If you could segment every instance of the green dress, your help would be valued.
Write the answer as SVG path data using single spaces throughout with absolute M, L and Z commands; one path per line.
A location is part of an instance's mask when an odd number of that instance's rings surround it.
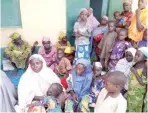
M 29 54 L 31 54 L 31 47 L 27 42 L 23 41 L 23 45 L 20 47 L 16 46 L 13 42 L 12 40 L 8 45 L 9 46 L 5 49 L 5 53 L 10 56 L 12 62 L 15 63 L 16 67 L 19 68 L 23 68 L 21 69 L 25 68 L 26 61 L 28 57 Z
M 137 71 L 140 76 L 141 76 L 143 81 L 145 84 L 143 87 L 138 81 L 135 75 L 133 74 L 135 73 L 131 73 L 131 76 L 129 80 L 129 86 L 127 98 L 127 111 L 130 112 L 142 112 L 142 105 L 143 107 L 144 98 L 146 91 L 147 78 L 146 77 L 142 75 L 143 69 L 138 69 Z

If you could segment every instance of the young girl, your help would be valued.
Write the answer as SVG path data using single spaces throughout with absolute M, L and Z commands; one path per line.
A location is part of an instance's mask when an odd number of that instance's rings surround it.
M 70 62 L 65 56 L 64 58 L 64 53 L 62 49 L 58 49 L 57 56 L 57 61 L 56 59 L 57 62 L 56 71 L 55 71 L 58 76 L 60 77 L 61 81 L 61 83 L 66 90 L 68 86 L 66 80 L 66 79 L 69 75 L 71 71 L 72 67 Z
M 131 69 L 131 76 L 129 80 L 129 85 L 127 99 L 128 105 L 127 103 L 128 107 L 127 107 L 128 112 L 142 112 L 143 101 L 146 91 L 147 78 L 146 74 L 143 74 L 143 72 L 145 65 L 146 60 L 148 57 L 148 48 L 146 47 L 142 47 L 138 49 L 135 56 L 135 64 Z
M 117 33 L 115 31 L 115 22 L 114 21 L 110 21 L 108 24 L 108 32 L 104 34 L 104 35 L 101 40 L 101 41 L 98 46 L 99 49 L 101 49 L 100 60 L 101 63 L 103 68 L 106 67 L 107 68 L 108 67 L 107 64 L 109 59 L 110 53 L 110 49 L 112 49 L 114 45 L 115 41 L 117 37 Z
M 109 66 L 110 69 L 114 69 L 118 61 L 124 57 L 125 50 L 131 46 L 129 42 L 126 41 L 127 35 L 128 35 L 128 31 L 125 29 L 121 29 L 118 35 L 118 39 L 115 44 L 111 53 L 110 59 Z
M 128 37 L 133 40 L 133 45 L 136 45 L 134 44 L 142 40 L 143 34 L 146 27 L 147 29 L 148 25 L 147 19 L 148 17 L 148 9 L 146 8 L 148 1 L 148 0 L 139 0 L 138 7 L 138 9 L 136 11 L 136 16 L 135 14 L 131 21 L 131 26 L 130 24 L 128 32 Z
M 94 107 L 94 103 L 96 102 L 97 97 L 99 93 L 104 87 L 105 83 L 103 79 L 103 76 L 101 75 L 106 74 L 102 72 L 102 66 L 100 62 L 94 62 L 93 71 L 94 74 L 92 84 L 91 93 L 89 94 L 90 98 L 90 99 L 89 103 L 91 107 Z
M 70 47 L 66 47 L 64 52 L 64 56 L 69 60 L 71 64 L 73 63 L 75 52 L 74 53 L 74 48 Z
M 100 53 L 100 51 L 98 47 L 95 47 L 98 45 L 104 34 L 104 33 L 108 32 L 108 25 L 107 27 L 108 21 L 108 17 L 107 16 L 103 16 L 101 19 L 101 22 L 99 26 L 95 29 L 94 30 L 92 33 L 94 39 L 93 40 L 93 48 L 96 52 L 96 56 L 98 56 Z
M 126 92 L 128 89 L 128 80 L 130 77 L 131 70 L 130 70 L 134 63 L 134 59 L 136 51 L 136 49 L 134 48 L 128 48 L 125 53 L 125 58 L 119 60 L 116 66 L 115 67 L 115 71 L 119 71 L 123 72 L 127 79 L 127 82 L 124 88 L 125 88 Z
M 126 78 L 122 72 L 118 71 L 114 72 L 111 72 L 107 73 L 105 80 L 105 88 L 103 88 L 99 94 L 94 111 L 94 113 L 124 113 L 126 112 L 126 108 L 127 104 L 125 99 L 120 92 L 120 91 L 124 86 L 126 82 Z

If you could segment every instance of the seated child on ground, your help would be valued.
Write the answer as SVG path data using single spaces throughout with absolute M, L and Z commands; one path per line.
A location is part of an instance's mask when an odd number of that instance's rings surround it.
M 120 92 L 120 91 L 124 86 L 126 82 L 126 78 L 124 74 L 125 73 L 119 72 L 121 71 L 117 71 L 115 72 L 110 72 L 106 74 L 105 83 L 105 88 L 103 88 L 99 94 L 94 111 L 94 113 L 124 113 L 126 112 L 127 104 L 126 100 L 125 99 Z
M 74 47 L 66 47 L 64 53 L 64 55 L 70 62 L 72 64 L 75 56 Z
M 147 47 L 148 45 L 147 41 L 148 35 L 148 28 L 146 28 L 144 32 L 142 41 L 138 42 L 138 47 Z
M 131 44 L 127 41 L 126 40 L 128 33 L 129 32 L 125 29 L 123 28 L 119 31 L 118 36 L 118 38 L 115 43 L 115 44 L 111 53 L 109 64 L 109 69 L 112 69 L 110 70 L 114 69 L 118 61 L 124 57 L 125 51 L 127 48 L 131 47 Z
M 46 113 L 55 112 L 62 112 L 62 110 L 64 107 L 65 97 L 62 86 L 58 83 L 52 83 L 47 92 L 47 96 L 45 96 L 41 102 L 38 102 L 33 104 L 29 106 L 29 112 L 40 112 L 38 111 L 40 106 L 40 109 L 42 106 L 42 110 L 46 111 Z M 62 95 L 62 99 L 61 97 Z
M 91 92 L 89 96 L 90 96 L 90 103 L 89 101 L 90 106 L 94 107 L 93 106 L 93 103 L 95 103 L 98 95 L 99 95 L 99 93 L 102 89 L 103 87 L 104 89 L 105 82 L 104 84 L 103 76 L 101 75 L 106 74 L 102 72 L 102 66 L 100 62 L 94 62 L 93 69 L 94 76 L 93 77 L 92 85 Z
M 136 51 L 136 49 L 134 48 L 128 48 L 125 53 L 125 58 L 119 60 L 116 66 L 115 67 L 115 71 L 119 71 L 123 72 L 127 79 L 127 82 L 124 88 L 125 88 L 125 91 L 129 90 L 128 89 L 128 80 L 130 76 L 131 70 L 131 68 L 134 64 L 134 59 Z
M 114 21 L 110 21 L 108 24 L 108 32 L 104 33 L 104 34 L 98 46 L 99 49 L 101 49 L 100 60 L 100 61 L 102 65 L 103 70 L 106 66 L 107 69 L 108 65 L 108 61 L 110 56 L 110 51 L 113 47 L 115 43 L 117 37 L 117 33 L 115 31 L 115 22 Z
M 69 75 L 71 72 L 72 66 L 69 60 L 65 57 L 64 58 L 64 53 L 62 49 L 58 49 L 57 56 L 57 61 L 56 59 L 57 63 L 56 70 L 56 74 L 60 77 L 61 83 L 64 87 L 66 90 L 68 86 L 66 80 L 66 79 Z

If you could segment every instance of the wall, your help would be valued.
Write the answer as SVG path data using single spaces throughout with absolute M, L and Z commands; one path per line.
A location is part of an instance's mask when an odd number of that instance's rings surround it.
M 66 0 L 20 0 L 20 5 L 22 24 L 22 28 L 14 28 L 16 27 L 8 28 L 1 28 L 1 46 L 5 48 L 10 40 L 9 35 L 14 32 L 17 31 L 21 33 L 23 39 L 27 40 L 30 44 L 34 44 L 32 43 L 37 40 L 41 45 L 41 41 L 43 36 L 47 36 L 50 37 L 52 42 L 54 43 L 57 41 L 59 33 L 61 30 L 65 30 L 66 28 Z

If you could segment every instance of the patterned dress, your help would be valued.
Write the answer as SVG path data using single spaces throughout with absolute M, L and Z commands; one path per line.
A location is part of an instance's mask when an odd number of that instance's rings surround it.
M 122 42 L 118 40 L 117 40 L 115 44 L 111 54 L 110 59 L 109 65 L 110 69 L 114 69 L 118 61 L 124 57 L 125 50 L 130 47 L 131 47 L 131 44 L 130 43 L 126 41 Z
M 139 75 L 140 75 L 142 79 L 145 84 L 143 87 L 138 81 L 136 77 L 132 72 L 131 75 L 131 76 L 129 80 L 129 85 L 127 99 L 127 108 L 128 112 L 142 112 L 142 109 L 144 98 L 146 91 L 147 78 L 146 77 L 142 75 L 143 69 L 138 69 L 137 71 Z
M 31 46 L 25 41 L 23 41 L 23 43 L 21 47 L 19 47 L 12 42 L 14 41 L 12 41 L 7 45 L 9 46 L 5 49 L 5 53 L 10 56 L 12 62 L 15 63 L 15 64 L 17 68 L 20 68 L 24 69 L 26 64 L 26 60 L 27 60 L 29 54 L 31 54 Z

